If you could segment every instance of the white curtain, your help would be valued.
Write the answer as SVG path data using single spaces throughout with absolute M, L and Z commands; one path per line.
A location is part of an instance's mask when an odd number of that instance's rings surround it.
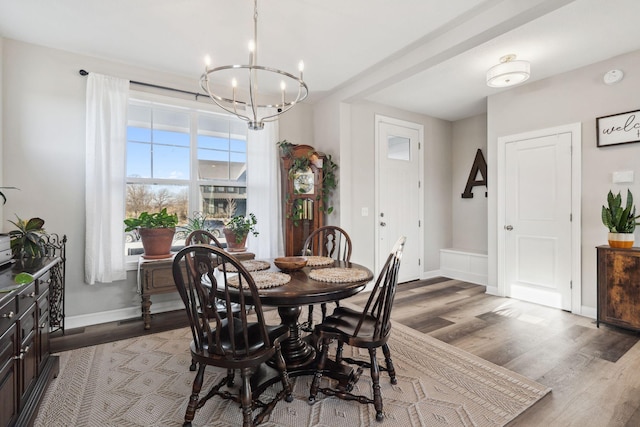
M 129 81 L 108 76 L 90 73 L 87 82 L 86 111 L 86 215 L 85 281 L 90 285 L 99 282 L 107 283 L 126 279 L 124 248 L 125 179 L 127 110 L 129 91 Z
M 260 232 L 256 238 L 250 235 L 247 241 L 248 251 L 253 252 L 258 259 L 271 258 L 284 255 L 281 198 L 281 190 L 279 152 L 277 145 L 279 134 L 278 121 L 265 123 L 264 129 L 255 131 L 249 129 L 247 139 L 248 145 L 247 174 L 247 213 L 255 213 L 258 223 L 256 229 Z

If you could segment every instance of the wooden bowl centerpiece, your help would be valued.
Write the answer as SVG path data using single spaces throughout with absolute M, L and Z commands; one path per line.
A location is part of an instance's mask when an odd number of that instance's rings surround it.
M 292 256 L 288 257 L 281 257 L 274 259 L 274 263 L 280 270 L 285 271 L 294 271 L 299 270 L 306 266 L 307 261 L 306 257 L 300 256 Z

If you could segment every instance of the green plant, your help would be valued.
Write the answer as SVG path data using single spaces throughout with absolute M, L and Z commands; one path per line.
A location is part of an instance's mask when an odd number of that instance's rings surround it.
M 12 252 L 14 258 L 37 257 L 44 255 L 45 249 L 44 247 L 45 243 L 43 236 L 45 234 L 44 225 L 45 221 L 40 218 L 32 218 L 28 220 L 23 220 L 16 215 L 17 221 L 13 221 L 9 220 L 9 222 L 16 226 L 18 230 L 13 230 L 9 232 L 10 238 L 10 245 Z
M 257 225 L 257 220 L 254 214 L 250 213 L 248 217 L 243 216 L 239 215 L 233 217 L 225 224 L 225 228 L 231 231 L 235 234 L 236 239 L 236 243 L 241 243 L 247 235 L 251 232 L 255 238 L 259 233 L 255 228 L 256 223 Z
M 287 217 L 293 220 L 293 225 L 297 227 L 299 225 L 299 221 L 303 219 L 305 207 L 305 199 L 297 199 L 293 201 L 291 208 L 291 212 Z
M 178 218 L 176 214 L 168 214 L 166 208 L 164 208 L 159 212 L 153 213 L 143 212 L 136 218 L 128 218 L 124 220 L 124 224 L 126 225 L 125 232 L 131 231 L 138 228 L 171 228 L 176 226 L 178 222 Z
M 206 222 L 207 218 L 207 215 L 201 212 L 197 211 L 193 213 L 193 217 L 187 218 L 187 224 L 179 227 L 187 233 L 190 233 L 197 230 L 202 230 L 211 231 L 207 226 Z
M 331 155 L 327 155 L 323 163 L 323 182 L 321 196 L 322 203 L 320 207 L 321 210 L 326 210 L 327 215 L 333 213 L 333 207 L 329 205 L 330 198 L 333 192 L 337 186 L 337 179 L 335 173 L 338 167 L 338 166 L 332 159 Z
M 639 223 L 636 222 L 640 215 L 635 215 L 636 209 L 633 203 L 633 197 L 631 192 L 627 189 L 627 197 L 625 207 L 622 209 L 622 198 L 620 192 L 614 196 L 610 190 L 607 197 L 608 207 L 602 205 L 602 223 L 608 228 L 610 232 L 617 233 L 633 233 L 636 227 Z
M 286 140 L 284 140 L 277 142 L 278 147 L 281 149 L 283 155 L 286 156 L 290 156 L 292 152 L 292 148 L 296 145 Z

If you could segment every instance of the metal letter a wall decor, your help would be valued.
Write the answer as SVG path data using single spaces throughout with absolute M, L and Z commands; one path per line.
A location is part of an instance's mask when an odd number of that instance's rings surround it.
M 481 150 L 478 149 L 467 181 L 465 189 L 461 196 L 463 198 L 473 198 L 472 190 L 474 186 L 478 186 L 482 185 L 487 186 L 487 181 L 486 177 L 487 173 L 487 165 L 484 157 Z M 479 172 L 481 179 L 477 180 L 476 178 Z M 485 197 L 487 197 L 487 193 L 485 190 Z

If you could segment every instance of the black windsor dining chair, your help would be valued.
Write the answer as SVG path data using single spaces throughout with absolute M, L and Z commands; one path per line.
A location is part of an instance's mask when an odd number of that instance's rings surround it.
M 266 325 L 257 287 L 251 275 L 237 259 L 223 250 L 210 245 L 190 245 L 179 251 L 173 260 L 173 276 L 178 291 L 185 305 L 193 339 L 190 345 L 191 356 L 198 367 L 183 425 L 190 426 L 195 416 L 196 410 L 200 408 L 214 395 L 240 403 L 244 427 L 257 425 L 264 420 L 280 400 L 292 401 L 291 386 L 281 350 L 281 342 L 289 336 L 288 327 L 283 325 L 271 326 Z M 269 402 L 261 402 L 259 394 L 253 392 L 250 380 L 252 375 L 261 365 L 270 360 L 275 364 L 282 387 Z M 206 366 L 213 366 L 227 369 L 227 375 L 210 389 L 204 397 L 200 397 Z M 235 392 L 230 389 L 234 381 L 234 373 L 236 369 L 240 370 L 242 382 L 239 392 Z M 248 299 L 250 294 L 256 321 L 250 321 L 247 315 Z M 241 308 L 235 316 L 227 316 L 236 302 Z M 222 275 L 213 274 L 216 268 Z M 252 415 L 257 410 L 257 416 Z M 221 390 L 226 385 L 227 389 Z
M 315 230 L 308 236 L 303 245 L 302 256 L 323 256 L 342 261 L 350 261 L 352 250 L 352 245 L 351 240 L 346 231 L 337 226 L 324 226 Z M 314 305 L 309 305 L 307 322 L 301 325 L 301 329 L 307 332 L 313 332 L 313 315 Z M 322 321 L 326 316 L 327 308 L 326 303 L 321 303 Z M 339 306 L 339 302 L 335 301 L 336 306 Z
M 354 400 L 360 403 L 374 405 L 378 422 L 383 419 L 383 402 L 379 382 L 380 370 L 388 372 L 392 385 L 397 383 L 396 375 L 387 341 L 391 332 L 391 312 L 395 295 L 402 252 L 406 238 L 402 236 L 394 246 L 379 276 L 363 310 L 359 311 L 344 307 L 337 307 L 332 314 L 314 328 L 314 337 L 318 340 L 320 351 L 319 360 L 310 389 L 309 403 L 314 403 L 318 392 L 347 400 Z M 329 387 L 319 388 L 320 381 L 324 374 L 329 345 L 333 340 L 337 341 L 336 363 L 359 364 L 357 372 L 346 386 L 336 389 Z M 354 385 L 358 380 L 364 366 L 370 368 L 373 399 L 367 396 L 351 394 Z M 343 344 L 368 350 L 370 362 L 343 357 Z M 386 368 L 379 367 L 375 350 L 381 346 L 385 358 Z

